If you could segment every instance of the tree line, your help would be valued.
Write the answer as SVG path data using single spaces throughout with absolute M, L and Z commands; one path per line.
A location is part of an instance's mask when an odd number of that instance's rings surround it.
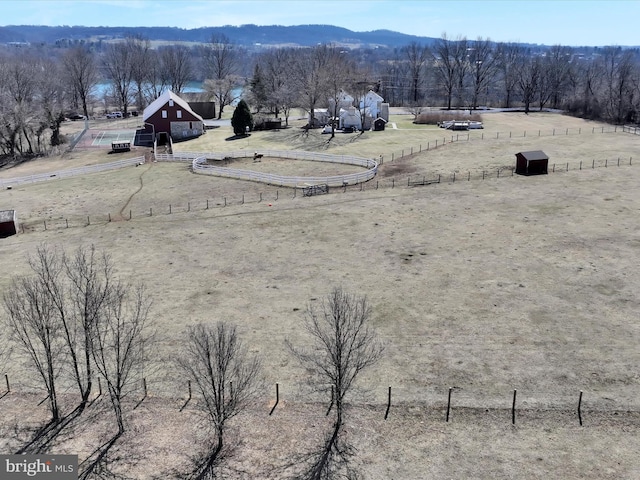
M 88 117 L 98 116 L 110 109 L 120 110 L 126 115 L 132 106 L 141 111 L 167 88 L 180 95 L 191 80 L 201 81 L 207 97 L 216 103 L 219 119 L 226 107 L 235 103 L 241 95 L 255 113 L 284 118 L 286 124 L 291 108 L 303 108 L 311 114 L 317 108 L 330 108 L 342 91 L 358 99 L 370 89 L 380 94 L 390 105 L 418 109 L 426 105 L 450 109 L 475 109 L 483 107 L 521 108 L 527 111 L 548 108 L 564 110 L 578 116 L 620 124 L 640 122 L 640 51 L 608 45 L 586 51 L 565 46 L 535 47 L 514 43 L 496 43 L 487 38 L 468 39 L 464 37 L 449 38 L 445 34 L 429 45 L 414 42 L 400 48 L 376 48 L 346 49 L 328 44 L 306 47 L 248 49 L 233 43 L 222 34 L 196 46 L 172 44 L 154 48 L 149 40 L 137 35 L 112 43 L 74 42 L 55 47 L 4 47 L 0 52 L 0 156 L 11 158 L 46 154 L 63 143 L 59 126 L 71 112 Z M 97 92 L 97 84 L 109 86 Z
M 6 365 L 12 356 L 25 360 L 28 368 L 47 395 L 49 419 L 16 453 L 47 453 L 63 433 L 69 435 L 84 413 L 93 403 L 103 381 L 113 416 L 113 436 L 82 461 L 79 479 L 94 478 L 112 469 L 109 453 L 130 426 L 130 417 L 135 406 L 131 398 L 144 376 L 163 360 L 155 356 L 158 340 L 153 319 L 152 297 L 144 285 L 125 282 L 116 273 L 114 263 L 108 254 L 97 251 L 95 247 L 81 247 L 72 252 L 43 245 L 29 259 L 30 275 L 15 277 L 3 294 L 4 337 L 0 337 L 0 368 Z M 290 471 L 283 478 L 323 479 L 342 478 L 355 472 L 352 460 L 354 450 L 344 432 L 348 398 L 361 372 L 375 364 L 382 356 L 383 346 L 370 324 L 372 311 L 367 299 L 335 287 L 318 306 L 310 304 L 305 313 L 305 327 L 310 344 L 302 346 L 285 341 L 291 355 L 297 359 L 316 390 L 325 394 L 333 411 L 332 425 L 318 445 L 309 451 L 291 453 L 296 460 L 281 468 Z M 219 478 L 232 451 L 227 444 L 229 422 L 256 401 L 265 390 L 261 359 L 243 343 L 236 326 L 222 320 L 187 326 L 181 340 L 172 339 L 173 353 L 171 360 L 194 386 L 197 396 L 192 403 L 208 436 L 191 459 L 192 470 L 175 473 L 175 477 L 200 479 Z M 77 402 L 69 406 L 69 388 L 75 389 Z M 60 402 L 62 389 L 66 392 L 67 402 Z

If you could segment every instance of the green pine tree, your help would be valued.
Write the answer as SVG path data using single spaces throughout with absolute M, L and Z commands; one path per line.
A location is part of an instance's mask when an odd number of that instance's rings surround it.
M 248 104 L 244 100 L 240 100 L 234 111 L 231 121 L 231 123 L 235 135 L 244 135 L 247 130 L 247 126 L 249 131 L 253 128 L 253 119 Z

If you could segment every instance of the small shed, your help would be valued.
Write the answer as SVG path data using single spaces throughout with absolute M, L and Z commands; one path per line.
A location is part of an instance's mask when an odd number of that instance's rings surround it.
M 373 130 L 376 131 L 381 131 L 385 130 L 385 127 L 387 122 L 384 118 L 378 117 L 374 122 Z
M 516 154 L 516 168 L 515 173 L 523 175 L 529 175 L 548 174 L 548 165 L 549 157 L 541 150 L 521 152 Z
M 0 238 L 5 238 L 17 234 L 18 230 L 18 224 L 15 210 L 5 210 L 0 212 Z

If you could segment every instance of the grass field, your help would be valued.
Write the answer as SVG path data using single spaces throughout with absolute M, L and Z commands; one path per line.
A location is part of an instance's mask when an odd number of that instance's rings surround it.
M 187 324 L 223 320 L 237 323 L 246 343 L 263 357 L 268 384 L 280 383 L 281 401 L 273 417 L 267 416 L 274 397 L 271 387 L 252 410 L 234 424 L 244 440 L 232 462 L 247 473 L 238 478 L 281 478 L 278 469 L 295 450 L 317 438 L 324 418 L 324 400 L 305 391 L 304 375 L 284 348 L 285 337 L 299 345 L 308 342 L 301 328 L 303 310 L 338 285 L 370 298 L 374 324 L 387 348 L 382 362 L 362 377 L 361 389 L 353 398 L 353 416 L 347 428 L 365 479 L 468 478 L 562 478 L 635 479 L 640 477 L 640 379 L 639 274 L 640 232 L 640 170 L 629 158 L 640 160 L 640 137 L 618 132 L 590 133 L 605 126 L 559 115 L 490 113 L 483 116 L 484 130 L 427 152 L 420 147 L 452 133 L 435 127 L 402 129 L 407 117 L 392 118 L 398 129 L 337 136 L 327 147 L 328 136 L 293 128 L 278 132 L 254 132 L 247 140 L 229 141 L 230 130 L 215 129 L 196 140 L 175 145 L 185 151 L 312 149 L 384 159 L 378 177 L 364 187 L 311 198 L 293 197 L 292 190 L 191 174 L 187 165 L 154 163 L 111 172 L 0 191 L 0 207 L 17 209 L 19 218 L 29 223 L 112 214 L 114 219 L 71 228 L 34 228 L 27 233 L 0 240 L 0 289 L 5 289 L 13 275 L 28 273 L 25 257 L 44 242 L 69 248 L 92 243 L 111 254 L 121 275 L 146 282 L 154 296 L 153 319 L 161 335 L 159 355 L 169 358 Z M 151 399 L 133 414 L 134 431 L 125 438 L 123 449 L 143 459 L 167 455 L 166 470 L 185 461 L 197 436 L 189 411 L 178 413 L 186 389 L 180 375 L 168 367 L 149 381 Z M 554 163 L 576 165 L 567 172 L 534 177 L 509 176 L 407 188 L 406 176 L 510 169 L 518 151 L 543 149 Z M 34 385 L 17 361 L 7 366 L 16 392 L 0 400 L 5 415 L 3 452 L 19 441 L 10 431 L 26 410 L 32 422 L 46 414 L 31 395 Z M 111 160 L 75 151 L 63 159 L 38 161 L 0 173 L 8 178 L 47 168 Z M 305 162 L 272 161 L 254 167 L 295 175 L 305 170 Z M 87 433 L 60 445 L 63 450 L 83 453 L 93 442 Z M 619 166 L 577 169 L 578 163 L 617 158 L 627 159 Z M 153 478 L 141 462 L 120 466 L 135 478 Z M 454 387 L 452 421 L 444 423 L 448 387 Z M 511 426 L 512 390 L 518 391 L 518 421 Z M 388 386 L 394 395 L 389 420 L 383 421 Z M 575 409 L 582 390 L 584 426 L 579 427 Z M 103 432 L 108 427 L 97 425 L 86 432 Z M 391 178 L 398 179 L 396 189 L 387 185 Z M 384 181 L 384 188 L 374 189 L 374 181 Z M 224 208 L 220 198 L 234 199 Z M 206 210 L 204 199 L 214 199 Z

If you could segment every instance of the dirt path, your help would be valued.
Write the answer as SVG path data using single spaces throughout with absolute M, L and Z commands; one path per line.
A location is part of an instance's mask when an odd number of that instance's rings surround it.
M 124 212 L 131 202 L 134 197 L 141 191 L 144 186 L 143 176 L 151 169 L 153 163 L 148 163 L 139 176 L 139 186 L 136 191 L 133 192 L 128 198 L 123 207 L 119 210 L 117 218 L 114 220 L 124 220 Z

